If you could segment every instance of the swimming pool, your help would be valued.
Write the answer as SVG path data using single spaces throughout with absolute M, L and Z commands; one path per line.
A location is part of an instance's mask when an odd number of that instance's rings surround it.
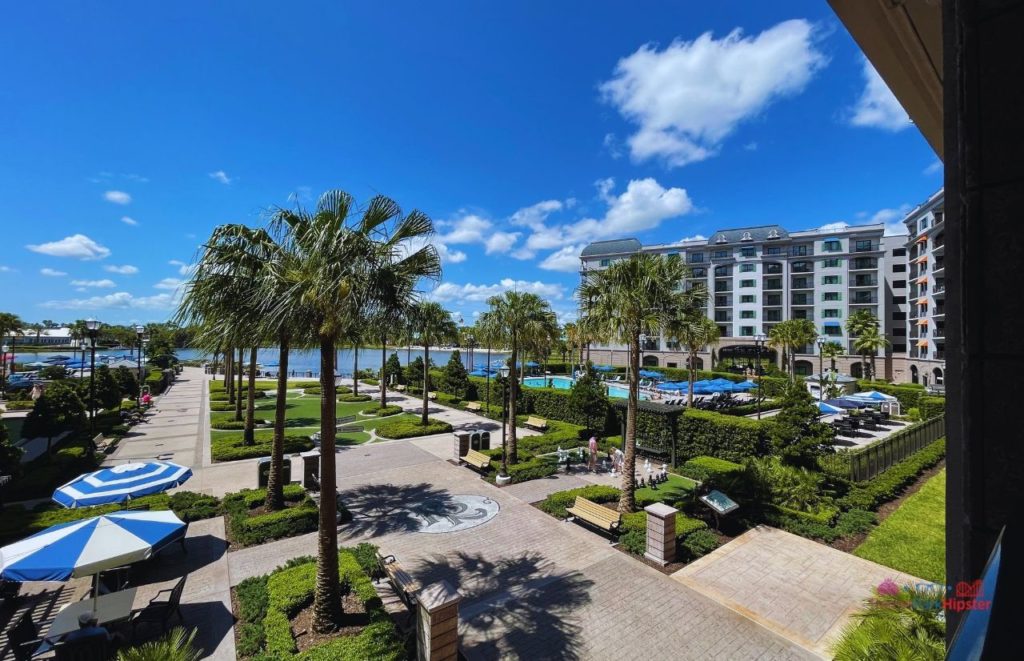
M 608 386 L 608 396 L 612 398 L 619 398 L 623 399 L 628 397 L 628 389 L 623 387 Z M 643 392 L 639 392 L 639 400 L 645 401 L 650 399 L 649 395 Z
M 571 389 L 574 382 L 571 377 L 559 376 L 550 376 L 548 377 L 529 377 L 525 378 L 523 383 L 528 387 L 535 388 L 552 387 L 550 388 L 567 390 Z

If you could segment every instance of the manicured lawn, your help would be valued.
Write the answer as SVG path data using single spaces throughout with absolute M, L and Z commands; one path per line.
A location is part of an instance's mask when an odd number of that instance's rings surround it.
M 938 583 L 945 583 L 945 495 L 946 475 L 944 470 L 925 483 L 919 491 L 911 496 L 894 512 L 878 526 L 853 553 L 858 556 L 901 571 Z
M 649 487 L 635 490 L 635 497 L 639 499 L 649 499 L 656 500 L 670 504 L 679 500 L 687 498 L 697 484 L 694 481 L 679 475 L 669 473 L 667 482 L 658 484 L 656 490 Z

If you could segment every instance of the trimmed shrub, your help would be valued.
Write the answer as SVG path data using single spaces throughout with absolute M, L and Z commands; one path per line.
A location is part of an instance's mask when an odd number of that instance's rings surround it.
M 839 499 L 838 504 L 844 509 L 876 510 L 880 505 L 898 497 L 906 487 L 913 483 L 921 473 L 935 465 L 945 457 L 945 439 L 943 438 L 932 443 L 868 481 L 855 484 L 846 495 Z
M 419 418 L 411 420 L 398 420 L 381 424 L 375 429 L 378 437 L 390 439 L 402 439 L 451 432 L 453 428 L 450 423 L 429 417 L 427 426 L 421 424 Z
M 244 430 L 246 425 L 244 420 L 240 421 L 229 419 L 215 419 L 210 422 L 211 429 L 222 430 Z
M 210 410 L 214 412 L 229 412 L 235 410 L 235 405 L 229 402 L 225 399 L 219 400 L 211 400 L 210 405 Z
M 361 413 L 365 415 L 370 415 L 380 417 L 395 415 L 402 412 L 402 407 L 397 405 L 388 405 L 384 407 L 373 407 L 362 410 Z
M 702 529 L 704 530 L 698 530 L 684 537 L 681 542 L 682 547 L 686 552 L 687 557 L 691 560 L 699 558 L 717 549 L 720 544 L 717 536 L 710 530 Z
M 682 476 L 701 481 L 742 472 L 745 469 L 743 465 L 713 457 L 699 456 L 686 461 L 678 472 Z
M 857 509 L 852 509 L 839 515 L 835 523 L 835 528 L 838 533 L 843 536 L 855 534 L 869 531 L 877 522 L 877 517 L 874 512 Z
M 6 410 L 10 411 L 27 410 L 32 409 L 35 404 L 34 400 L 28 399 L 30 400 L 25 400 L 7 401 Z
M 620 530 L 619 543 L 623 549 L 634 555 L 643 555 L 646 550 L 646 537 L 647 515 L 645 511 L 623 515 Z M 689 536 L 707 528 L 707 524 L 700 520 L 691 518 L 681 513 L 676 513 L 676 533 L 677 541 L 681 542 Z
M 322 394 L 321 386 L 318 384 L 314 386 L 303 387 L 302 389 L 304 395 L 318 395 Z
M 270 456 L 272 448 L 272 434 L 264 437 L 257 436 L 253 445 L 245 445 L 242 436 L 225 435 L 220 437 L 211 438 L 211 458 L 216 462 L 231 461 L 261 457 Z M 284 454 L 292 454 L 312 449 L 314 445 L 311 439 L 307 436 L 285 436 L 284 441 Z
M 692 409 L 687 409 L 679 419 L 679 433 L 677 449 L 681 457 L 709 456 L 736 462 L 742 461 L 749 457 L 766 455 L 768 451 L 767 432 L 770 421 L 761 422 L 747 418 L 725 415 L 714 412 Z
M 255 515 L 251 514 L 252 509 L 262 504 L 266 497 L 266 489 L 246 490 L 226 495 L 223 501 L 223 507 L 227 514 L 229 528 L 233 541 L 244 546 L 249 546 L 280 538 L 293 536 L 316 530 L 318 526 L 318 508 L 312 499 L 308 497 L 298 484 L 285 485 L 284 492 L 287 507 L 282 510 Z
M 378 379 L 374 378 L 365 378 L 360 380 L 363 383 L 370 386 L 379 386 L 380 383 Z
M 618 501 L 621 493 L 619 489 L 603 485 L 591 485 L 589 486 L 552 493 L 537 505 L 538 508 L 547 513 L 558 518 L 567 518 L 566 508 L 572 506 L 577 496 L 582 497 L 597 503 L 606 503 Z
M 365 395 L 363 394 L 357 395 L 349 393 L 350 394 L 341 394 L 337 396 L 337 401 L 344 403 L 367 402 L 372 399 L 370 395 Z
M 512 483 L 518 483 L 541 478 L 547 477 L 556 473 L 558 467 L 555 458 L 547 457 L 539 457 L 524 461 L 520 455 L 520 463 L 509 465 L 508 472 Z
M 221 510 L 221 501 L 216 497 L 195 492 L 181 491 L 168 496 L 168 506 L 182 521 L 189 522 L 209 518 L 219 515 Z
M 920 398 L 918 405 L 921 417 L 926 420 L 944 414 L 945 410 L 945 398 L 934 396 L 924 396 Z

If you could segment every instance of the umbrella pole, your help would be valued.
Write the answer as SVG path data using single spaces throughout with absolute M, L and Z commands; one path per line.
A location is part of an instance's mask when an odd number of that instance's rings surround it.
M 92 610 L 94 615 L 96 614 L 97 600 L 98 596 L 99 584 L 99 572 L 93 575 L 94 580 L 93 591 L 93 606 Z

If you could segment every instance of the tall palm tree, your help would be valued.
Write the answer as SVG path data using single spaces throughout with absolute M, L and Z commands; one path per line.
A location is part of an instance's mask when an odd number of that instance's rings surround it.
M 576 349 L 580 349 L 580 363 L 582 363 L 582 344 L 580 341 L 580 335 L 578 323 L 573 322 L 567 322 L 563 327 L 563 332 L 570 355 L 569 363 L 575 363 L 575 353 Z
M 666 327 L 666 333 L 677 340 L 688 351 L 688 406 L 693 407 L 693 392 L 696 379 L 696 364 L 698 352 L 708 346 L 716 344 L 720 336 L 719 326 L 700 311 L 695 312 L 685 309 L 681 316 L 670 319 Z
M 435 342 L 442 343 L 456 341 L 458 336 L 458 329 L 449 312 L 436 302 L 419 302 L 411 314 L 423 345 L 423 379 L 421 424 L 425 426 L 428 422 L 429 406 L 429 352 L 431 344 Z
M 876 358 L 878 351 L 884 349 L 890 345 L 889 340 L 882 335 L 876 327 L 862 332 L 859 336 L 854 339 L 854 348 L 863 356 L 868 356 L 870 359 L 870 372 L 864 374 L 865 378 L 873 381 L 876 377 Z
M 862 378 L 867 378 L 868 368 L 868 352 L 863 349 L 857 348 L 856 339 L 860 336 L 865 334 L 872 335 L 878 335 L 879 321 L 871 310 L 860 308 L 850 314 L 846 321 L 845 328 L 850 337 L 854 340 L 854 347 L 859 353 L 861 357 L 861 372 Z M 870 346 L 868 342 L 865 347 Z
M 501 295 L 492 297 L 487 301 L 489 309 L 481 315 L 482 324 L 488 328 L 492 340 L 500 342 L 511 350 L 507 363 L 510 369 L 509 400 L 508 414 L 509 418 L 508 459 L 512 464 L 518 462 L 516 425 L 517 405 L 517 388 L 514 383 L 518 377 L 517 362 L 521 354 L 539 348 L 558 335 L 558 326 L 556 316 L 548 303 L 535 294 L 509 291 Z
M 843 346 L 839 342 L 833 341 L 829 341 L 824 344 L 821 349 L 822 358 L 829 360 L 831 371 L 836 372 L 836 359 L 845 353 Z
M 578 299 L 587 302 L 580 320 L 589 338 L 626 344 L 628 348 L 628 387 L 624 462 L 619 512 L 633 512 L 634 506 L 637 417 L 639 397 L 640 335 L 659 331 L 688 310 L 693 314 L 699 306 L 700 290 L 686 291 L 682 287 L 689 270 L 681 261 L 651 254 L 635 254 L 629 258 L 615 262 L 606 269 L 586 271 L 577 293 Z
M 768 342 L 770 346 L 782 348 L 786 355 L 786 366 L 791 379 L 796 379 L 795 368 L 795 355 L 797 350 L 814 342 L 817 336 L 817 330 L 812 321 L 805 319 L 791 319 L 778 324 L 771 329 Z

